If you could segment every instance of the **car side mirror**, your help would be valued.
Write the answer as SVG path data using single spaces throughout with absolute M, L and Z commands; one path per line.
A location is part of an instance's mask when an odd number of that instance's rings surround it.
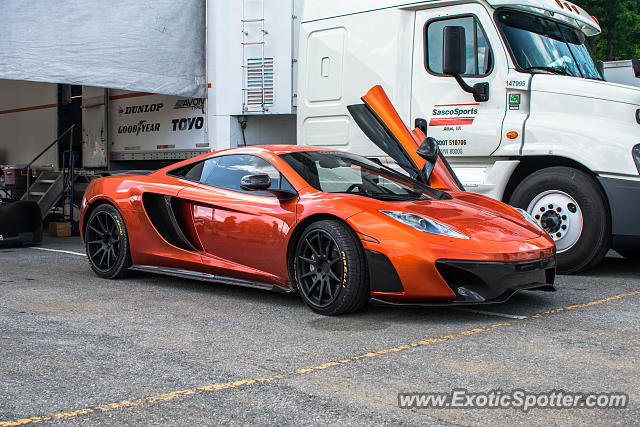
M 632 66 L 634 73 L 635 77 L 640 78 L 640 59 L 633 59 L 632 62 Z
M 428 137 L 422 142 L 417 151 L 417 154 L 421 157 L 426 160 L 425 166 L 423 171 L 427 182 L 428 183 L 435 167 L 439 154 L 439 148 L 436 140 L 432 137 Z
M 428 137 L 422 142 L 417 151 L 417 154 L 428 162 L 430 163 L 434 163 L 437 161 L 438 153 L 439 148 L 436 140 L 432 137 Z
M 462 77 L 466 72 L 467 65 L 466 56 L 466 31 L 464 27 L 458 26 L 446 26 L 443 31 L 443 74 L 453 76 L 464 91 L 473 94 L 475 102 L 485 102 L 489 101 L 489 83 L 485 82 L 476 84 L 472 87 L 465 82 Z
M 268 174 L 264 174 L 252 174 L 246 175 L 241 178 L 240 186 L 243 190 L 250 191 L 263 191 L 269 189 L 271 186 L 271 180 Z

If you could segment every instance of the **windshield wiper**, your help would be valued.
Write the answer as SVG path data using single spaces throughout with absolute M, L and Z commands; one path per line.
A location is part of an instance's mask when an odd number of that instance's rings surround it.
M 424 193 L 420 192 L 421 193 L 412 193 L 401 195 L 402 194 L 379 193 L 371 193 L 371 197 L 376 198 L 391 200 L 421 200 Z M 432 199 L 430 196 L 428 200 Z
M 528 67 L 524 69 L 528 71 L 533 71 L 537 70 L 542 71 L 546 71 L 555 74 L 560 75 L 564 75 L 573 77 L 577 77 L 565 67 L 559 67 L 539 66 L 535 66 L 531 67 Z
M 378 192 L 360 191 L 355 192 L 340 192 L 346 194 L 358 195 L 367 197 L 372 198 L 384 200 L 400 200 L 404 201 L 409 200 L 418 200 L 423 193 L 415 194 L 409 194 L 403 195 L 392 193 Z

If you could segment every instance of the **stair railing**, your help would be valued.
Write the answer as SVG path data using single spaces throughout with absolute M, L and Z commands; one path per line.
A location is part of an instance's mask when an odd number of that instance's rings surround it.
M 68 202 L 69 216 L 68 220 L 72 231 L 75 231 L 74 213 L 75 167 L 76 157 L 77 153 L 73 151 L 71 142 L 68 150 L 63 153 L 63 195 Z M 65 163 L 65 155 L 67 156 Z
M 30 200 L 30 188 L 31 170 L 31 166 L 41 157 L 63 138 L 70 133 L 70 147 L 72 146 L 73 140 L 73 129 L 75 128 L 75 124 L 73 124 L 61 134 L 45 148 L 34 158 L 27 164 L 27 172 L 26 195 L 26 200 Z

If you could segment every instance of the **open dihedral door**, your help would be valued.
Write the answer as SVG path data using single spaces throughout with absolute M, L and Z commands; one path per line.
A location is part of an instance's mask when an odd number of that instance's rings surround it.
M 361 98 L 365 104 L 349 105 L 348 110 L 358 125 L 371 141 L 388 155 L 413 178 L 438 189 L 465 190 L 448 163 L 445 157 L 438 151 L 435 163 L 431 165 L 418 154 L 418 149 L 425 140 L 427 136 L 418 128 L 411 131 L 406 127 L 381 86 L 377 85 L 372 88 Z M 432 173 L 427 172 L 432 168 Z

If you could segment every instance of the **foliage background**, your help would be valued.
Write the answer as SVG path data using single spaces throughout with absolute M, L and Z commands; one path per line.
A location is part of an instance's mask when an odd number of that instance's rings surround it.
M 640 58 L 640 0 L 577 0 L 576 2 L 599 20 L 602 30 L 602 35 L 588 39 L 589 44 L 596 59 L 606 61 Z

